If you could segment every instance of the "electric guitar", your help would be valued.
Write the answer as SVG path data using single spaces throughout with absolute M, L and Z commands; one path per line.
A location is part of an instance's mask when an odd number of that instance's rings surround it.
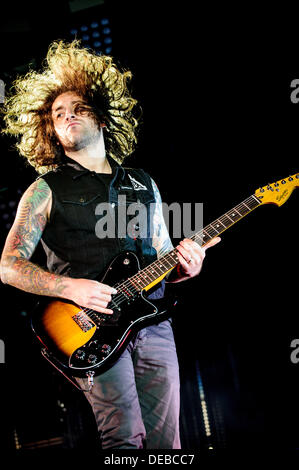
M 42 297 L 32 317 L 32 329 L 43 346 L 42 353 L 55 367 L 67 377 L 90 377 L 100 374 L 112 366 L 120 356 L 135 333 L 147 325 L 157 323 L 171 316 L 171 309 L 177 302 L 166 298 L 156 300 L 148 299 L 147 294 L 173 269 L 178 265 L 177 249 L 173 250 L 141 270 L 137 255 L 132 252 L 124 252 L 119 255 L 111 262 L 103 276 L 98 280 L 118 289 L 108 306 L 114 313 L 110 315 L 103 314 L 87 308 L 83 308 L 69 301 L 55 298 Z M 195 234 L 190 238 L 202 246 L 223 232 L 256 208 L 264 204 L 271 203 L 281 206 L 290 196 L 295 187 L 299 187 L 299 173 L 256 190 L 254 194 Z

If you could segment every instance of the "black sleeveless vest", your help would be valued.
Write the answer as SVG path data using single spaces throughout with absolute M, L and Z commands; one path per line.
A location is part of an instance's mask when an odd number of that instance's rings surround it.
M 94 279 L 103 274 L 113 258 L 121 252 L 127 250 L 135 252 L 138 256 L 142 268 L 157 259 L 157 254 L 152 245 L 152 220 L 151 211 L 154 207 L 155 198 L 150 176 L 142 169 L 125 168 L 116 163 L 113 159 L 109 158 L 109 162 L 112 168 L 112 175 L 101 175 L 87 169 L 71 159 L 66 163 L 61 165 L 56 169 L 41 176 L 48 184 L 52 192 L 52 207 L 49 221 L 43 233 L 41 241 L 47 256 L 47 268 L 51 272 L 75 278 L 81 278 Z M 125 228 L 136 214 L 128 214 L 127 208 L 132 203 L 141 203 L 146 209 L 146 230 L 138 235 L 140 228 L 131 223 L 132 233 L 127 234 L 122 229 L 119 237 L 119 221 L 124 222 L 119 216 L 126 218 Z M 101 222 L 103 216 L 107 222 L 111 218 L 115 228 L 115 235 L 102 238 L 98 236 L 97 227 L 102 227 Z M 159 298 L 164 296 L 164 281 L 161 282 L 149 298 Z M 108 208 L 107 212 L 98 209 L 103 207 Z

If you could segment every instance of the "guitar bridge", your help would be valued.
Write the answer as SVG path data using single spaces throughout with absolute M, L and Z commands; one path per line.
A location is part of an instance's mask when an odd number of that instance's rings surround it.
M 78 313 L 72 317 L 73 319 L 78 325 L 82 330 L 83 332 L 87 332 L 88 331 L 92 328 L 94 327 L 94 325 L 90 320 L 88 316 L 83 312 L 80 312 Z

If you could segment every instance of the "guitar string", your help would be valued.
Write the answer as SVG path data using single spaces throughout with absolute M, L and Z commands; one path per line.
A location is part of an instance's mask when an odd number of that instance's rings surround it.
M 260 201 L 253 195 L 251 196 L 224 214 L 191 237 L 195 242 L 197 237 L 202 243 L 205 236 L 203 232 L 206 232 L 210 239 L 214 238 L 239 220 L 244 217 L 259 205 Z M 130 295 L 135 295 L 138 291 L 133 281 L 140 282 L 140 279 L 144 280 L 142 273 L 151 270 L 157 274 L 155 271 L 155 265 L 163 263 L 167 256 L 171 256 L 172 262 L 173 260 L 172 256 L 179 251 L 175 248 L 158 260 L 156 260 L 148 266 L 125 281 L 120 284 L 116 289 L 126 289 Z M 112 302 L 119 306 L 119 304 L 130 299 L 126 298 L 128 294 L 120 290 L 118 296 L 117 295 L 113 297 Z M 87 314 L 93 312 L 98 315 L 102 313 L 89 308 L 84 308 L 80 310 Z M 214 223 L 217 226 L 217 220 L 224 226 L 224 230 L 218 231 L 213 227 Z M 160 274 L 158 272 L 158 277 L 164 274 L 167 270 L 175 267 L 177 263 L 168 267 L 167 266 L 165 271 Z M 229 214 L 231 215 L 236 211 L 240 217 L 233 219 L 230 218 Z M 225 225 L 224 220 L 222 220 L 228 217 L 230 222 L 229 225 Z M 139 290 L 141 291 L 148 285 L 156 280 L 158 278 L 154 278 L 149 284 L 148 283 Z M 247 211 L 243 214 L 239 211 L 244 209 L 244 205 Z M 130 292 L 131 287 L 137 291 L 135 292 Z M 217 233 L 213 234 L 208 232 L 211 230 Z M 148 272 L 145 277 L 151 277 Z M 254 203 L 253 207 L 249 206 Z
M 142 272 L 145 272 L 147 277 L 150 274 L 145 271 L 153 270 L 155 266 L 155 265 L 163 263 L 164 259 L 169 265 L 170 266 L 165 266 L 167 270 L 174 267 L 176 265 L 172 265 L 167 258 L 170 255 L 175 251 L 177 252 L 176 248 L 162 257 L 153 263 L 142 270 Z M 238 212 L 237 208 L 238 206 L 239 210 L 243 203 L 241 203 L 235 208 L 231 210 L 226 214 L 229 214 L 235 211 L 236 213 L 237 211 L 240 216 L 241 217 L 234 219 L 234 220 L 230 218 L 231 223 L 227 226 L 225 224 L 221 224 L 225 227 L 225 229 L 229 227 L 233 223 L 246 215 L 257 206 L 256 205 L 248 210 L 246 206 L 246 210 L 247 210 L 245 214 Z M 192 237 L 190 237 L 196 239 L 196 238 L 200 239 L 203 238 L 203 232 L 205 231 L 210 235 L 211 235 L 208 231 L 209 225 L 216 233 L 216 235 L 212 234 L 212 237 L 216 236 L 218 231 L 213 227 L 213 223 L 214 224 L 224 216 L 221 216 L 221 217 L 207 226 L 205 229 L 203 229 Z M 134 284 L 134 280 L 135 282 L 136 278 L 138 283 L 138 278 L 142 277 L 141 273 L 139 272 L 134 275 L 123 283 L 124 286 L 129 288 L 132 287 L 131 284 L 133 284 L 133 289 L 137 287 Z M 249 197 L 245 202 L 250 203 L 254 202 Z M 165 270 L 164 272 L 162 271 L 161 275 L 165 273 Z M 152 282 L 157 278 L 153 278 L 155 279 L 151 280 Z M 116 300 L 115 296 L 113 300 Z M 157 274 L 160 275 L 160 273 Z
M 226 229 L 245 216 L 259 205 L 261 203 L 252 195 L 244 201 L 213 222 L 192 237 L 195 240 L 197 237 L 202 243 L 204 236 L 205 231 L 211 239 L 216 236 L 217 236 L 218 232 L 213 226 L 217 221 L 221 221 L 224 217 L 228 217 L 231 223 L 227 226 L 223 223 L 224 230 L 220 231 L 219 234 Z M 127 280 L 122 283 L 117 287 L 118 289 L 123 288 L 129 291 L 129 295 L 135 295 L 138 291 L 138 290 L 131 279 L 143 279 L 141 273 L 137 273 Z M 113 303 L 119 306 L 118 304 L 128 300 L 128 293 L 124 292 L 120 289 L 119 295 L 113 298 Z M 173 261 L 172 255 L 178 251 L 175 249 L 165 255 L 161 259 L 157 260 L 153 263 L 142 270 L 144 272 L 150 268 L 151 268 L 152 272 L 156 272 L 154 268 L 155 264 L 159 264 L 163 259 L 165 260 L 167 256 L 171 255 L 172 261 Z M 88 313 L 93 312 L 97 315 L 101 313 L 88 308 L 81 309 L 84 313 Z M 233 220 L 228 216 L 232 214 L 236 211 L 241 216 Z M 209 233 L 208 229 L 212 229 L 217 234 Z M 246 212 L 243 214 L 239 210 L 244 210 L 244 204 L 246 208 Z M 131 287 L 137 291 L 135 292 L 130 292 Z M 170 265 L 171 266 L 166 268 L 172 269 L 177 263 L 174 266 Z M 254 202 L 253 208 L 249 206 Z M 145 275 L 149 277 L 149 273 Z M 144 286 L 139 290 L 143 290 Z M 165 273 L 162 271 L 161 275 Z M 156 277 L 152 282 L 157 279 Z M 158 277 L 160 275 L 158 272 Z M 246 202 L 248 205 L 247 207 Z
M 212 237 L 217 235 L 217 229 L 212 224 L 216 224 L 217 228 L 220 225 L 215 223 L 218 221 L 224 226 L 224 229 L 229 228 L 234 222 L 239 220 L 259 205 L 259 201 L 253 196 L 251 196 L 243 202 L 239 204 L 234 208 L 229 211 L 223 216 L 220 217 L 192 237 L 195 241 L 197 238 L 203 241 L 202 239 L 204 236 L 204 230 L 211 237 L 211 233 L 209 231 L 211 228 L 216 234 L 216 235 L 212 233 Z M 137 279 L 141 277 L 140 273 L 136 273 L 135 275 L 118 286 L 118 288 L 123 288 L 127 290 L 127 292 L 120 291 L 118 296 L 113 298 L 113 303 L 119 306 L 119 303 L 129 300 L 127 295 L 135 295 L 138 291 L 139 285 L 137 289 L 132 279 Z M 173 263 L 172 255 L 178 250 L 174 249 L 163 257 L 162 259 L 156 261 L 151 265 L 143 269 L 143 273 L 151 267 L 152 272 L 155 272 L 155 269 L 153 270 L 155 264 L 161 263 L 162 260 L 166 260 L 167 256 L 171 255 L 171 259 Z M 86 308 L 82 310 L 86 313 L 93 313 L 93 316 L 101 312 L 97 312 L 92 309 L 86 309 Z M 228 226 L 222 223 L 223 217 L 228 217 L 231 222 Z M 240 217 L 235 219 L 231 219 L 230 215 L 234 215 L 234 211 L 238 213 Z M 244 209 L 244 204 L 246 208 L 246 211 L 243 215 L 240 209 Z M 166 269 L 170 268 L 171 269 L 173 268 L 172 264 L 167 261 L 170 266 L 166 267 Z M 132 286 L 136 292 L 131 293 Z M 254 202 L 253 208 L 249 206 Z M 146 277 L 150 275 L 147 273 Z M 143 288 L 139 289 L 143 291 Z M 258 203 L 256 206 L 256 201 Z M 163 267 L 163 262 L 161 266 Z M 160 275 L 158 272 L 158 277 Z
M 196 240 L 197 237 L 202 243 L 205 236 L 205 233 L 212 239 L 219 234 L 231 226 L 236 222 L 248 214 L 262 203 L 255 195 L 248 196 L 248 198 L 220 217 L 196 234 L 189 238 Z M 143 277 L 141 272 L 136 274 L 119 285 L 118 288 L 124 287 L 132 295 L 129 289 L 133 288 L 136 290 L 135 295 L 138 291 L 132 279 L 137 279 L 137 285 Z M 143 273 L 150 268 L 155 272 L 154 268 L 155 264 L 160 263 L 169 255 L 171 255 L 178 250 L 174 249 L 163 257 L 142 270 Z M 127 293 L 120 291 L 119 295 L 113 298 L 113 302 L 127 300 Z M 216 223 L 219 222 L 224 226 L 224 230 L 218 232 L 214 225 L 215 223 L 217 228 L 220 226 Z M 99 313 L 91 309 L 84 308 L 83 311 L 87 312 L 91 311 L 97 314 Z M 229 215 L 234 216 L 234 212 L 238 213 L 240 217 L 233 219 Z M 228 218 L 230 222 L 227 227 L 225 223 L 225 218 Z M 246 210 L 244 214 L 242 212 L 245 204 Z M 170 270 L 176 265 L 172 266 L 170 262 Z M 162 269 L 161 275 L 165 274 Z M 145 277 L 150 276 L 147 273 Z M 142 289 L 151 283 L 145 285 Z M 253 207 L 249 206 L 254 203 Z M 212 233 L 209 232 L 212 228 Z M 156 277 L 152 282 L 157 279 Z
M 230 227 L 234 222 L 239 220 L 246 215 L 257 206 L 246 208 L 246 213 L 244 214 L 240 213 L 237 209 L 243 208 L 243 204 L 255 202 L 256 204 L 257 200 L 256 199 L 252 200 L 252 196 L 245 201 L 229 211 L 225 215 L 220 217 L 192 237 L 190 238 L 196 239 L 196 238 L 201 240 L 204 236 L 203 232 L 205 231 L 212 238 L 216 236 L 223 231 L 219 232 L 212 226 L 219 220 L 226 229 Z M 143 273 L 145 273 L 146 277 L 151 277 L 148 271 L 152 271 L 155 274 L 162 275 L 166 272 L 162 270 L 161 274 L 154 271 L 159 264 L 167 270 L 173 268 L 177 263 L 173 265 L 167 258 L 170 254 L 171 260 L 173 262 L 172 254 L 178 253 L 177 252 L 176 248 L 162 257 L 153 263 L 142 270 Z M 132 288 L 136 289 L 135 280 L 138 284 L 139 279 L 144 279 L 141 272 L 134 275 L 130 278 L 125 281 L 117 287 L 119 288 L 123 287 L 128 289 Z M 233 223 L 231 223 L 227 226 L 221 222 L 221 219 L 227 215 L 233 213 L 234 211 L 239 213 L 240 217 L 233 220 L 229 216 L 229 220 Z M 211 233 L 207 230 L 211 227 L 216 234 Z M 164 259 L 170 266 L 163 266 Z M 142 286 L 141 290 L 148 285 L 146 280 L 146 285 Z M 117 301 L 118 297 L 114 297 L 113 300 Z M 157 279 L 155 278 L 150 280 L 152 282 Z

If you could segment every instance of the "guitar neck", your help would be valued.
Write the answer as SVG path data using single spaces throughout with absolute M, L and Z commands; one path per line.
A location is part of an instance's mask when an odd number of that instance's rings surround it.
M 255 195 L 251 195 L 251 196 L 241 203 L 233 208 L 198 232 L 190 238 L 200 244 L 200 246 L 204 246 L 211 240 L 216 237 L 230 227 L 240 220 L 261 204 L 261 202 Z
M 193 235 L 189 238 L 196 242 L 201 246 L 205 246 L 209 241 L 216 237 L 244 217 L 261 204 L 261 202 L 254 194 L 244 201 Z M 177 266 L 179 261 L 176 248 L 158 259 L 128 279 L 137 291 L 148 290 L 163 279 L 167 273 Z

